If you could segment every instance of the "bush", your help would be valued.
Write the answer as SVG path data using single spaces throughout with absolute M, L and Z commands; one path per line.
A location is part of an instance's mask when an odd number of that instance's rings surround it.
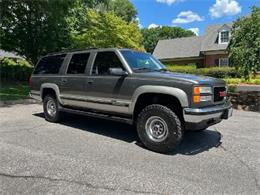
M 16 60 L 9 58 L 3 58 L 1 59 L 0 60 L 0 73 L 1 81 L 28 81 L 28 79 L 32 72 L 33 68 L 34 67 L 25 60 Z
M 241 77 L 241 73 L 238 72 L 235 68 L 229 67 L 221 67 L 203 68 L 198 68 L 197 70 L 196 66 L 188 66 L 190 65 L 182 66 L 178 65 L 176 66 L 170 65 L 166 65 L 168 70 L 173 72 L 177 72 L 191 74 L 207 76 L 218 78 L 239 78 Z
M 230 85 L 236 85 L 243 84 L 260 85 L 260 78 L 258 78 L 247 80 L 239 78 L 226 78 L 228 79 L 224 79 L 227 84 Z

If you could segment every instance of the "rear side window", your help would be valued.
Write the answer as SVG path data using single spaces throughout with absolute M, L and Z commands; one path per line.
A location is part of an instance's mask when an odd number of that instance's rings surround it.
M 88 53 L 82 53 L 78 54 L 75 54 L 73 55 L 69 64 L 68 71 L 67 69 L 67 74 L 82 74 L 86 71 L 85 70 L 90 54 Z
M 34 72 L 34 74 L 58 74 L 63 62 L 66 55 L 67 54 L 61 54 L 63 55 L 59 55 L 43 57 L 38 64 Z

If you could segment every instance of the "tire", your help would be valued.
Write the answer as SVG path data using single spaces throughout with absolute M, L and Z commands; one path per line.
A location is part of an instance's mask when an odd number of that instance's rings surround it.
M 51 95 L 46 95 L 44 98 L 43 103 L 43 107 L 45 118 L 47 121 L 55 123 L 59 122 L 61 120 L 62 114 L 60 110 L 59 112 L 59 104 L 55 96 Z
M 145 146 L 147 148 L 153 151 L 161 153 L 166 153 L 170 152 L 175 149 L 177 145 L 181 142 L 183 135 L 183 130 L 181 122 L 177 115 L 170 109 L 164 106 L 156 104 L 153 104 L 146 107 L 142 110 L 138 116 L 137 123 L 137 130 L 139 137 L 141 141 Z

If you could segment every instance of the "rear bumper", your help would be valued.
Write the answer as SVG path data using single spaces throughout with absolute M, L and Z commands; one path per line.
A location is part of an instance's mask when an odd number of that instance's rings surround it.
M 233 109 L 232 108 L 232 104 L 228 101 L 224 103 L 224 104 L 212 107 L 206 108 L 184 108 L 184 119 L 188 130 L 189 129 L 202 129 L 215 124 L 219 122 L 223 119 L 227 119 L 232 116 Z

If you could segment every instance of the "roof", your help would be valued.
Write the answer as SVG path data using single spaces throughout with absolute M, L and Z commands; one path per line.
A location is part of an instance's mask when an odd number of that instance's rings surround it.
M 158 42 L 153 53 L 153 55 L 159 59 L 167 59 L 193 57 L 199 57 L 201 52 L 204 51 L 211 51 L 226 50 L 228 45 L 226 44 L 219 44 L 217 43 L 218 39 L 218 32 L 223 29 L 230 28 L 232 27 L 232 23 L 228 23 L 228 24 L 215 25 L 211 25 L 207 27 L 205 31 L 205 35 L 201 36 L 188 37 L 172 39 L 158 41 Z
M 203 36 L 203 40 L 201 48 L 201 51 L 209 51 L 222 50 L 226 50 L 228 45 L 226 44 L 218 44 L 218 33 L 220 29 L 226 28 L 226 27 L 231 29 L 232 25 L 232 23 L 228 23 L 230 24 L 214 25 L 208 26 L 205 31 L 205 35 Z
M 153 53 L 153 55 L 159 59 L 179 58 L 188 57 L 196 57 L 200 55 L 200 50 L 202 41 L 202 37 L 199 37 L 195 36 L 193 37 L 181 38 L 166 40 L 161 40 L 158 42 L 156 47 Z
M 22 59 L 24 58 L 20 56 L 13 52 L 8 52 L 0 49 L 0 58 L 2 57 L 13 58 Z

